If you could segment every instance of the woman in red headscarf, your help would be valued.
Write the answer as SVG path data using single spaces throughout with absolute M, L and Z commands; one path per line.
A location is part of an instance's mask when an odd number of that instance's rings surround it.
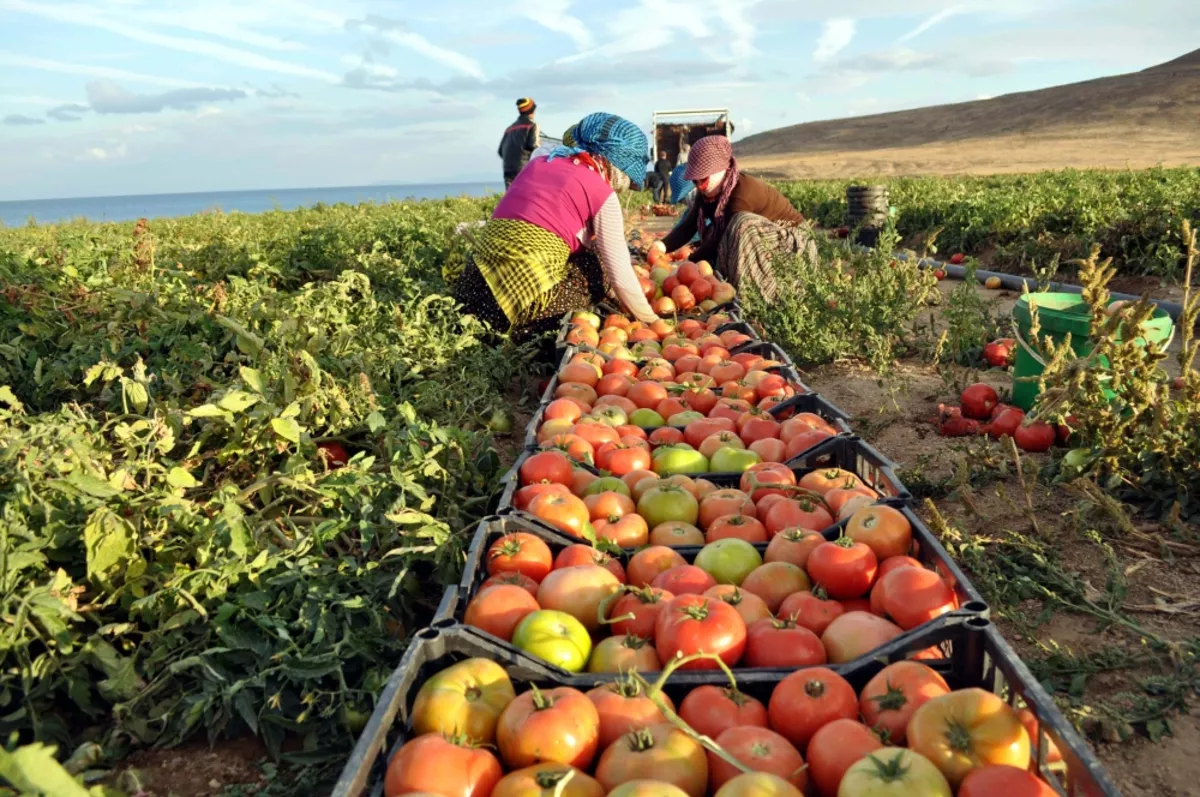
M 691 255 L 693 261 L 706 260 L 736 287 L 747 281 L 754 283 L 767 301 L 774 300 L 777 289 L 771 263 L 778 254 L 803 252 L 815 258 L 816 250 L 803 217 L 778 190 L 762 180 L 740 172 L 728 137 L 718 135 L 702 138 L 693 145 L 689 154 L 685 178 L 696 184 L 697 196 L 688 213 L 672 232 L 653 246 L 663 252 L 673 252 L 686 244 L 699 232 L 701 242 Z

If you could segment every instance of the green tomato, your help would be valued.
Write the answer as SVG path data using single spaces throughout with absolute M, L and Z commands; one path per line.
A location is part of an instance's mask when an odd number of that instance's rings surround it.
M 513 420 L 511 415 L 506 409 L 497 409 L 493 411 L 490 419 L 487 424 L 489 431 L 500 434 L 507 434 L 511 432 L 513 425 Z
M 672 426 L 684 427 L 691 423 L 706 418 L 703 414 L 697 411 L 690 410 L 674 414 L 667 419 L 667 423 Z
M 741 450 L 726 446 L 719 449 L 713 454 L 711 464 L 713 472 L 724 473 L 734 472 L 739 473 L 746 471 L 751 466 L 761 462 L 761 456 L 756 452 L 749 450 Z
M 608 405 L 592 412 L 592 417 L 596 418 L 603 424 L 613 428 L 627 424 L 630 419 L 625 412 L 619 407 L 612 405 Z
M 1091 454 L 1091 450 L 1086 448 L 1076 448 L 1069 451 L 1064 455 L 1063 460 L 1064 465 L 1073 468 L 1081 468 L 1085 466 Z
M 663 476 L 678 474 L 700 474 L 709 472 L 709 463 L 706 457 L 698 451 L 689 448 L 675 447 L 662 447 L 655 455 L 653 459 L 653 469 L 656 474 Z
M 660 288 L 661 288 L 666 279 L 670 276 L 670 272 L 667 268 L 657 267 L 650 271 L 650 279 Z
M 653 410 L 643 408 L 637 410 L 630 414 L 629 419 L 629 423 L 636 426 L 644 428 L 656 428 L 665 425 L 665 421 L 661 414 Z
M 720 584 L 730 584 L 739 586 L 750 573 L 764 563 L 762 557 L 752 544 L 742 539 L 725 538 L 706 545 L 696 556 L 694 564 L 710 574 Z
M 631 491 L 624 481 L 617 477 L 607 476 L 594 480 L 584 491 L 584 497 L 595 495 L 606 492 L 617 492 L 627 497 L 631 497 Z
M 667 485 L 653 488 L 645 492 L 637 504 L 637 511 L 652 529 L 664 523 L 675 521 L 695 525 L 698 519 L 699 503 L 693 495 L 683 488 L 676 485 Z
M 597 314 L 586 311 L 576 311 L 572 317 L 572 322 L 583 322 L 594 329 L 600 329 L 601 319 Z
M 527 615 L 515 629 L 512 642 L 518 648 L 564 669 L 570 672 L 581 672 L 589 659 L 592 647 L 590 635 L 582 623 L 574 617 L 562 611 L 550 610 L 538 610 Z
M 837 797 L 909 797 L 916 794 L 925 797 L 951 797 L 952 790 L 945 776 L 929 759 L 908 749 L 892 747 L 884 747 L 870 753 L 852 765 L 846 772 L 838 788 Z

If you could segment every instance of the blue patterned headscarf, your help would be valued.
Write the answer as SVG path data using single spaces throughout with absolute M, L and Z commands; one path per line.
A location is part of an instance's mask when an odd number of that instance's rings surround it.
M 677 204 L 685 200 L 695 189 L 695 184 L 684 177 L 687 166 L 685 162 L 675 167 L 670 176 L 669 181 L 671 192 L 670 204 Z
M 588 115 L 570 129 L 573 144 L 555 148 L 548 156 L 548 161 L 584 152 L 602 157 L 627 176 L 634 185 L 644 184 L 646 174 L 645 169 L 649 161 L 647 137 L 635 124 L 619 116 L 602 112 Z

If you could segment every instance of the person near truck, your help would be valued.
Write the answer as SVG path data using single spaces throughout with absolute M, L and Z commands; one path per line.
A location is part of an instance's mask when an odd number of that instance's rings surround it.
M 519 341 L 556 329 L 565 313 L 586 308 L 603 299 L 609 291 L 632 316 L 647 324 L 659 319 L 649 305 L 631 262 L 618 193 L 645 179 L 648 145 L 645 135 L 634 123 L 610 113 L 594 113 L 581 120 L 571 131 L 571 144 L 555 148 L 548 156 L 532 160 L 498 204 L 490 220 L 484 226 L 456 284 L 454 295 L 465 311 L 501 332 L 509 332 Z
M 656 169 L 656 164 L 649 158 L 647 158 L 643 188 L 651 192 L 651 201 L 655 203 L 660 201 L 662 183 Z
M 762 180 L 740 172 L 730 140 L 722 135 L 703 137 L 692 146 L 684 177 L 696 186 L 696 196 L 691 208 L 673 231 L 652 246 L 662 252 L 675 252 L 698 234 L 701 242 L 689 257 L 694 261 L 706 260 L 727 280 L 740 290 L 745 283 L 753 283 L 768 301 L 773 300 L 778 292 L 771 263 L 778 254 L 804 252 L 810 257 L 816 257 L 816 250 L 803 217 L 778 190 Z
M 537 106 L 532 98 L 521 98 L 516 101 L 519 117 L 504 132 L 498 149 L 498 153 L 503 163 L 503 174 L 507 190 L 530 159 L 532 153 L 539 147 L 539 130 L 535 120 Z
M 672 169 L 668 154 L 664 151 L 660 149 L 654 169 L 658 184 L 655 201 L 665 204 L 668 202 L 669 190 Z

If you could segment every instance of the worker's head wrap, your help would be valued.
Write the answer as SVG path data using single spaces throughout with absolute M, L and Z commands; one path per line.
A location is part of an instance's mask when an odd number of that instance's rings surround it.
M 729 200 L 740 176 L 738 165 L 733 153 L 730 140 L 724 135 L 715 135 L 702 138 L 693 145 L 689 153 L 685 177 L 688 181 L 700 181 L 724 170 L 725 174 L 717 198 L 717 202 L 712 219 L 712 233 L 719 238 L 723 233 L 727 222 L 726 211 Z M 703 239 L 705 231 L 705 220 L 702 202 L 698 215 L 698 229 Z
M 693 183 L 686 179 L 685 173 L 687 168 L 687 164 L 680 164 L 673 169 L 670 176 L 671 204 L 677 204 L 685 200 L 688 195 L 695 191 L 695 187 Z
M 537 108 L 535 101 L 531 98 L 525 97 L 517 100 L 516 103 L 517 108 L 520 114 L 528 114 L 534 112 Z
M 597 157 L 612 167 L 608 175 L 614 188 L 618 188 L 617 182 L 624 182 L 616 173 L 623 175 L 632 184 L 641 185 L 645 179 L 645 168 L 648 162 L 648 142 L 646 136 L 636 125 L 621 117 L 606 113 L 594 113 L 585 117 L 567 132 L 573 141 L 568 144 L 564 135 L 564 145 L 556 148 L 548 155 L 548 161 L 583 154 Z
M 562 134 L 562 145 L 568 147 L 575 147 L 575 129 L 577 125 L 572 125 Z

